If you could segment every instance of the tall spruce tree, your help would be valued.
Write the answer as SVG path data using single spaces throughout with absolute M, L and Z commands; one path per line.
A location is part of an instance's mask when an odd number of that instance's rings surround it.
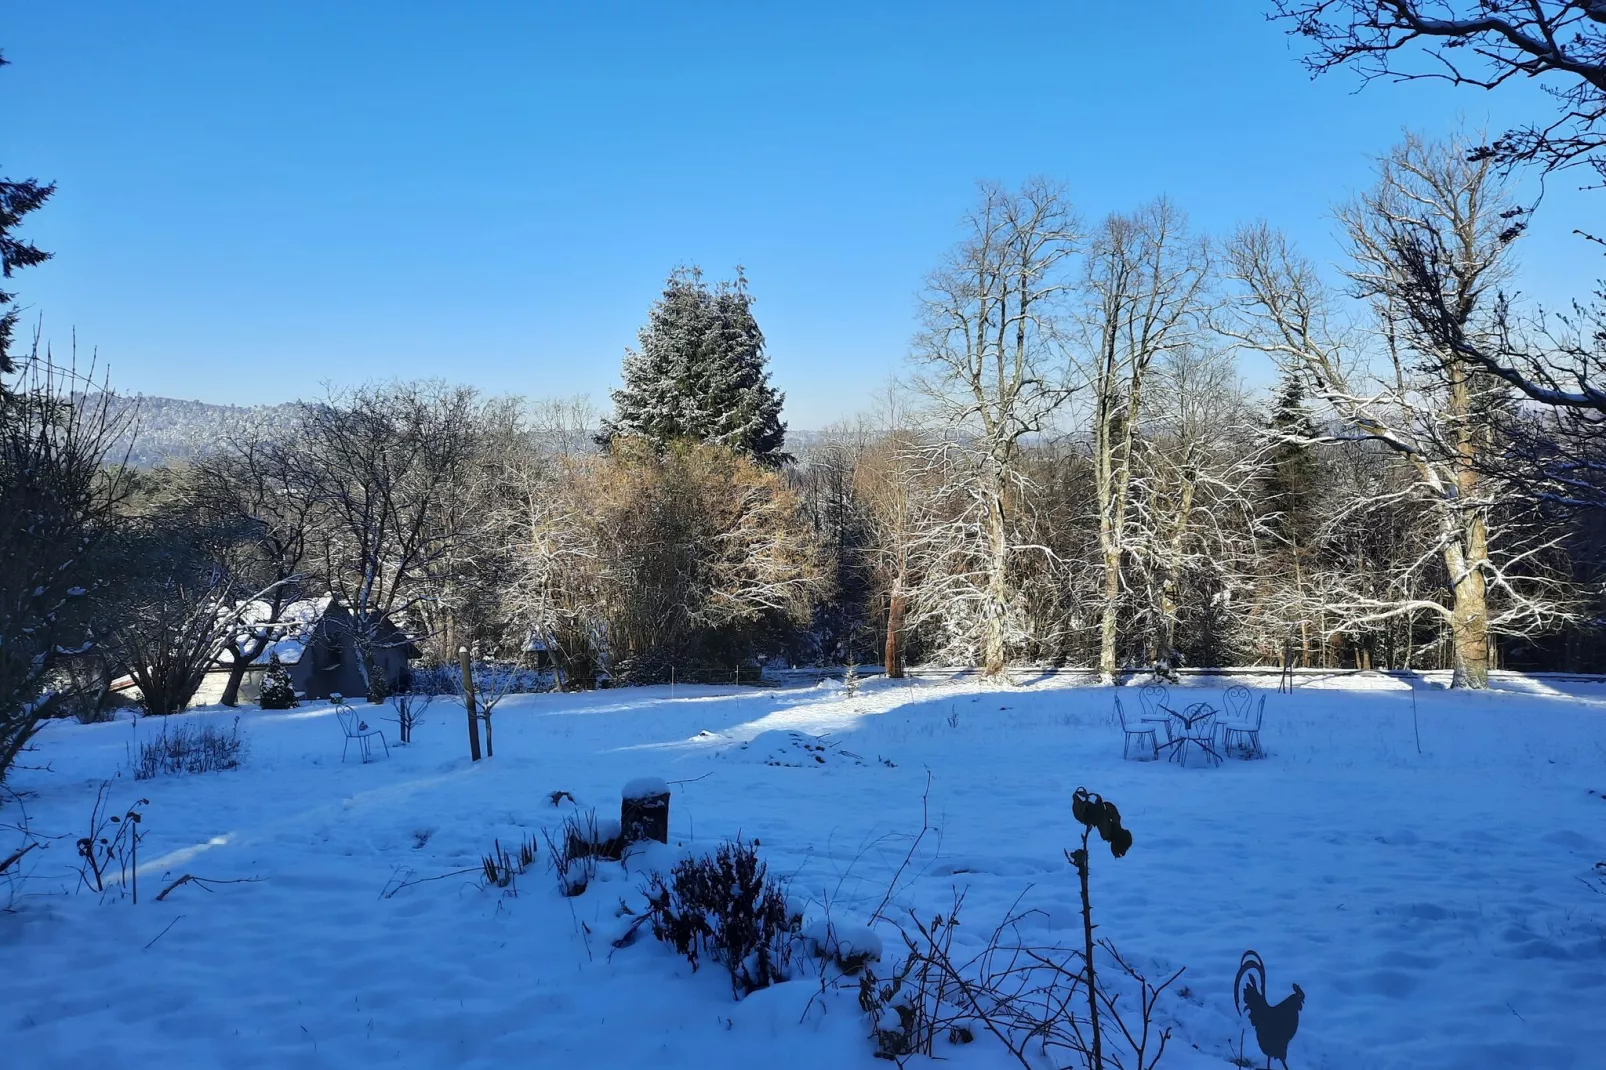
M 1307 409 L 1304 384 L 1297 374 L 1284 370 L 1268 421 L 1268 430 L 1275 439 L 1263 482 L 1263 491 L 1267 504 L 1278 514 L 1272 520 L 1273 527 L 1286 539 L 1299 546 L 1307 543 L 1315 525 L 1314 509 L 1318 492 L 1318 461 L 1308 441 L 1316 437 L 1317 430 Z
M 23 217 L 43 204 L 55 190 L 54 184 L 41 184 L 31 179 L 19 181 L 0 179 L 0 278 L 10 279 L 15 269 L 33 266 L 50 258 L 51 254 L 15 237 L 15 231 Z M 19 313 L 12 305 L 16 295 L 0 287 L 0 374 L 11 374 L 15 369 L 15 363 L 10 354 L 10 345 Z M 0 68 L 8 64 L 0 53 Z
M 1261 482 L 1261 497 L 1268 514 L 1263 521 L 1276 540 L 1268 555 L 1269 570 L 1283 583 L 1282 596 L 1291 603 L 1283 607 L 1298 634 L 1298 658 L 1303 665 L 1311 665 L 1315 638 L 1302 607 L 1309 596 L 1309 565 L 1319 522 L 1317 511 L 1321 480 L 1318 457 L 1309 442 L 1318 433 L 1307 409 L 1304 382 L 1297 373 L 1284 370 L 1266 428 L 1274 443 Z
M 772 468 L 784 462 L 785 424 L 779 419 L 784 397 L 769 384 L 763 336 L 751 311 L 752 298 L 740 268 L 735 278 L 710 289 L 695 266 L 673 270 L 639 335 L 640 348 L 626 353 L 623 369 L 624 386 L 613 393 L 615 416 L 604 423 L 602 441 L 625 435 L 643 437 L 662 446 L 682 438 L 726 446 Z

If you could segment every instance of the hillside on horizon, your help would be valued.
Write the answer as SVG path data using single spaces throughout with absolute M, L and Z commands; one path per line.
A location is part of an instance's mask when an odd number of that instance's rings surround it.
M 190 461 L 252 427 L 268 430 L 288 429 L 294 417 L 297 403 L 242 406 L 147 395 L 115 395 L 112 400 L 113 411 L 121 413 L 133 410 L 132 419 L 117 443 L 114 456 L 128 450 L 128 462 L 138 468 L 170 467 Z
M 114 395 L 114 412 L 135 411 L 128 428 L 119 438 L 113 454 L 118 457 L 127 449 L 129 463 L 137 468 L 150 469 L 184 464 L 227 442 L 231 438 L 253 428 L 269 432 L 290 430 L 299 401 L 245 406 L 150 395 Z M 822 437 L 820 432 L 788 428 L 787 441 L 790 447 L 803 447 Z

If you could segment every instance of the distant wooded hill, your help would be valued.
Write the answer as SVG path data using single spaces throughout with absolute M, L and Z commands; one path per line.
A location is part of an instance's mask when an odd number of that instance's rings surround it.
M 290 430 L 294 423 L 296 403 L 252 406 L 239 406 L 154 396 L 113 397 L 114 411 L 133 408 L 133 418 L 129 431 L 122 436 L 114 455 L 119 457 L 132 444 L 129 463 L 143 469 L 181 465 L 207 453 L 254 427 L 269 432 Z M 832 438 L 829 434 L 791 429 L 787 435 L 787 446 L 797 451 Z
M 129 462 L 138 468 L 150 468 L 179 465 L 215 449 L 221 444 L 255 426 L 269 430 L 288 429 L 294 419 L 295 407 L 293 403 L 257 406 L 236 406 L 154 396 L 119 397 L 112 401 L 115 410 L 133 409 L 129 428 L 122 437 L 114 456 L 131 447 Z

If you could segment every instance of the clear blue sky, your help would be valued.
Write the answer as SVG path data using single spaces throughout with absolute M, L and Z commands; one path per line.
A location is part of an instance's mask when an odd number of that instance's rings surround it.
M 1348 74 L 1311 82 L 1279 28 L 1263 21 L 1259 2 L 831 3 L 209 2 L 143 4 L 119 2 L 10 5 L 0 22 L 0 47 L 13 64 L 0 72 L 0 174 L 55 180 L 61 189 L 25 230 L 57 259 L 15 277 L 15 287 L 59 345 L 74 327 L 126 391 L 230 402 L 282 401 L 377 377 L 437 375 L 527 397 L 585 392 L 604 403 L 622 356 L 672 265 L 695 261 L 716 277 L 745 264 L 792 427 L 811 428 L 850 414 L 904 360 L 919 280 L 951 242 L 978 178 L 1061 177 L 1088 219 L 1165 192 L 1212 233 L 1262 215 L 1293 233 L 1314 256 L 1334 258 L 1330 205 L 1366 183 L 1369 163 L 1408 124 L 1425 132 L 1509 122 L 1535 103 L 1531 88 L 1499 96 L 1418 84 L 1357 89 Z M 1541 223 L 1526 244 L 1524 289 L 1553 299 L 1581 292 L 1600 271 L 1600 259 L 1566 230 L 1606 214 L 1606 194 L 1574 194 L 1572 179 L 1553 180 Z

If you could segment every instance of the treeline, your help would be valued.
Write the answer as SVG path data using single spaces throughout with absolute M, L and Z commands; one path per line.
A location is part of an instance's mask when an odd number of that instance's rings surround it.
M 1160 667 L 1243 663 L 1453 669 L 1457 685 L 1482 686 L 1491 665 L 1584 670 L 1601 668 L 1604 440 L 1582 404 L 1603 358 L 1598 304 L 1560 322 L 1526 314 L 1507 298 L 1521 232 L 1498 174 L 1459 144 L 1410 139 L 1380 166 L 1376 187 L 1339 213 L 1351 258 L 1336 288 L 1265 225 L 1209 240 L 1164 200 L 1088 224 L 1052 183 L 983 188 L 960 241 L 926 283 L 908 380 L 878 393 L 872 410 L 789 451 L 746 279 L 711 286 L 692 270 L 674 272 L 649 315 L 606 419 L 582 401 L 527 403 L 439 383 L 388 383 L 296 406 L 275 424 L 248 427 L 186 465 L 144 473 L 119 462 L 130 411 L 61 377 L 38 351 L 2 394 L 5 531 L 0 689 L 11 757 L 44 717 L 131 675 L 150 713 L 182 710 L 218 658 L 242 667 L 266 651 L 293 603 L 328 594 L 344 605 L 364 664 L 403 627 L 437 663 L 468 645 L 480 659 L 549 659 L 560 687 L 719 677 L 772 656 L 795 663 L 938 662 L 1001 672 L 1013 664 Z M 1237 365 L 1246 350 L 1271 355 L 1281 378 L 1267 400 L 1244 388 Z

